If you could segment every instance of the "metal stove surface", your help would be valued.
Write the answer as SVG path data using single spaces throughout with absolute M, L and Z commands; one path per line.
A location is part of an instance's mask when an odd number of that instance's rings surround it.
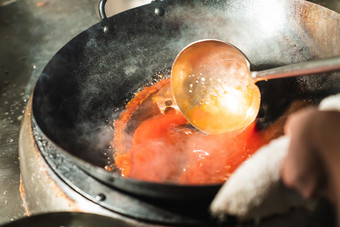
M 80 0 L 76 1 L 60 0 L 0 0 L 0 122 L 0 225 L 25 216 L 27 211 L 20 194 L 20 176 L 18 156 L 18 142 L 20 122 L 25 118 L 23 112 L 36 81 L 43 68 L 52 57 L 56 51 L 77 34 L 98 22 L 97 11 L 97 0 Z M 53 206 L 55 210 L 69 210 L 100 213 L 116 218 L 121 218 L 131 225 L 140 226 L 147 225 L 127 218 L 117 213 L 111 212 L 99 205 L 93 205 L 90 199 L 85 199 L 74 190 L 65 189 L 59 192 L 52 184 L 47 186 L 55 190 L 55 196 L 59 198 L 57 205 L 43 199 L 42 194 L 40 200 L 35 201 L 36 209 L 32 203 L 32 207 L 36 212 L 49 211 L 48 207 Z M 145 0 L 109 0 L 107 10 L 108 17 L 112 14 L 149 2 Z M 315 0 L 313 2 L 319 3 L 340 13 L 340 2 L 336 0 L 323 1 Z M 99 201 L 103 199 L 101 192 L 94 192 L 91 198 Z M 55 176 L 52 171 L 41 169 L 41 172 L 50 176 Z M 32 173 L 33 180 L 40 180 L 41 175 Z M 60 178 L 55 177 L 55 181 L 63 183 Z M 31 157 L 40 160 L 36 154 Z M 77 201 L 82 201 L 75 205 Z
M 0 0 L 0 7 L 0 117 L 0 223 L 2 223 L 14 220 L 25 215 L 25 211 L 19 191 L 19 179 L 18 142 L 19 127 L 23 114 L 24 107 L 33 88 L 35 82 L 44 66 L 57 50 L 65 44 L 71 38 L 97 21 L 94 7 L 95 1 L 81 0 L 71 6 L 71 2 L 67 1 L 58 1 L 10 0 Z

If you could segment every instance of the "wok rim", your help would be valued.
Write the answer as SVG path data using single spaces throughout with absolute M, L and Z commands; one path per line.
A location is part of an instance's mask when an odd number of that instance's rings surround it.
M 88 175 L 106 183 L 113 187 L 116 187 L 115 183 L 114 183 L 116 179 L 122 180 L 135 185 L 142 184 L 147 185 L 151 187 L 157 186 L 158 187 L 165 187 L 175 189 L 197 189 L 214 188 L 218 189 L 225 183 L 203 184 L 179 184 L 167 182 L 163 183 L 159 183 L 155 182 L 136 179 L 134 178 L 124 177 L 114 172 L 108 171 L 101 167 L 95 165 L 78 157 L 60 146 L 43 131 L 40 126 L 37 120 L 35 111 L 33 107 L 35 102 L 35 95 L 36 87 L 35 87 L 32 94 L 32 113 L 31 120 L 35 125 L 39 131 L 45 138 L 50 143 L 60 152 L 67 157 L 68 157 L 71 162 L 77 166 L 83 171 L 87 173 Z M 91 28 L 96 27 L 105 27 L 106 21 L 118 15 L 134 10 L 135 9 L 130 9 L 100 21 L 83 31 L 63 45 L 51 58 L 49 62 L 51 62 L 59 52 L 62 49 L 70 42 L 76 39 L 81 35 L 87 33 Z M 330 9 L 318 4 L 309 1 L 291 0 L 291 2 L 317 6 L 318 7 L 324 8 L 328 11 L 333 11 L 331 12 L 338 15 L 340 14 Z M 103 178 L 115 178 L 111 183 L 100 177 L 96 176 L 96 174 L 91 173 L 91 170 L 95 170 L 97 172 L 101 175 L 106 176 Z M 47 63 L 44 68 L 38 79 L 39 79 L 49 65 L 49 63 Z M 174 2 L 169 0 L 164 2 L 164 4 Z M 152 4 L 151 3 L 140 7 L 146 7 Z M 35 138 L 34 137 L 34 141 L 37 142 Z M 122 189 L 118 187 L 117 188 Z

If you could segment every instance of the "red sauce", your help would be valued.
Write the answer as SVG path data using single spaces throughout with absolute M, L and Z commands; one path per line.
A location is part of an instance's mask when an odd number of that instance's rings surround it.
M 130 101 L 125 110 L 120 117 L 115 123 L 115 136 L 112 144 L 116 151 L 115 156 L 115 164 L 121 171 L 122 176 L 134 178 L 147 181 L 160 182 L 167 182 L 185 184 L 202 184 L 221 183 L 227 180 L 236 168 L 250 156 L 260 147 L 268 142 L 269 138 L 261 135 L 261 132 L 257 131 L 254 123 L 241 132 L 218 135 L 208 135 L 189 127 L 189 124 L 180 112 L 174 109 L 169 110 L 165 114 L 151 108 L 152 105 L 145 105 L 143 109 L 139 114 L 148 112 L 148 107 L 150 107 L 151 116 L 138 123 L 138 127 L 131 132 L 127 132 L 127 126 L 129 121 L 136 117 L 134 115 L 141 106 L 149 100 L 149 104 L 155 105 L 152 96 L 163 87 L 169 85 L 169 80 L 161 80 L 159 83 L 147 88 L 136 94 L 135 98 Z

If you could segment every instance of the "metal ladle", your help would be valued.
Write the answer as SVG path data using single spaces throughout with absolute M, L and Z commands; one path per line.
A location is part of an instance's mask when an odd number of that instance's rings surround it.
M 174 97 L 179 108 L 188 121 L 193 125 L 200 130 L 210 134 L 217 134 L 236 131 L 244 129 L 255 120 L 259 110 L 261 97 L 259 89 L 255 84 L 257 81 L 264 80 L 302 75 L 340 70 L 340 57 L 330 58 L 321 60 L 299 63 L 261 71 L 251 72 L 249 62 L 243 53 L 233 45 L 217 40 L 200 40 L 189 45 L 182 50 L 174 61 L 171 74 L 171 84 Z

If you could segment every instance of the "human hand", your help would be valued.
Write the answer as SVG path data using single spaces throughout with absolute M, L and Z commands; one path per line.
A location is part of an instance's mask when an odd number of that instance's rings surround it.
M 290 116 L 285 126 L 285 134 L 290 137 L 290 143 L 287 155 L 283 163 L 282 172 L 281 172 L 284 183 L 289 187 L 295 188 L 298 191 L 306 198 L 311 198 L 319 196 L 325 197 L 336 203 L 340 204 L 337 199 L 340 195 L 340 112 L 332 111 L 320 111 L 315 108 L 307 108 Z

